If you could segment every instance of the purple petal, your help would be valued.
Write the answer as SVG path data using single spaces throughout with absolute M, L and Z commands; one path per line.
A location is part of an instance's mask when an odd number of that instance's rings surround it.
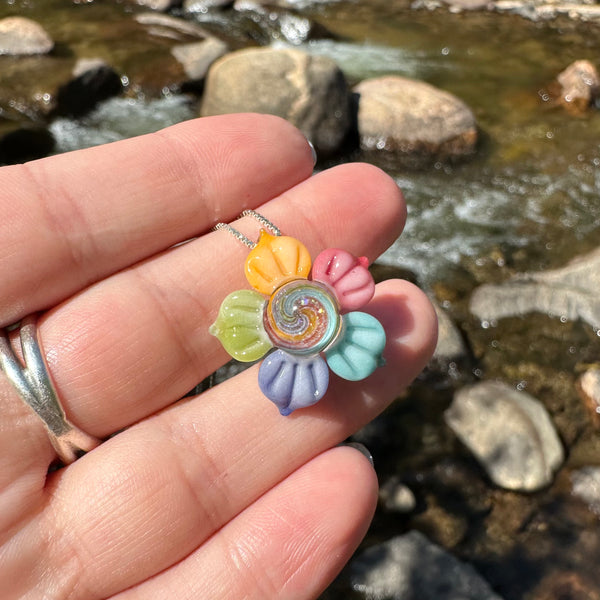
M 305 357 L 290 354 L 281 350 L 277 350 L 269 355 L 263 362 L 259 370 L 258 380 L 260 388 L 267 398 L 274 402 L 282 415 L 288 415 L 296 409 L 310 406 L 320 400 L 327 390 L 329 379 L 329 369 L 324 359 L 319 356 Z

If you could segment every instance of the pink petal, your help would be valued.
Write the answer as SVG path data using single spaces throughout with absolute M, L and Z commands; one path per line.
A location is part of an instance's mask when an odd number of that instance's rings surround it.
M 374 281 L 368 269 L 368 259 L 364 257 L 356 257 L 344 250 L 332 248 L 325 250 L 318 255 L 314 262 L 312 270 L 312 279 L 327 285 L 335 291 L 341 309 L 346 312 L 358 309 L 367 304 L 373 296 L 375 289 Z

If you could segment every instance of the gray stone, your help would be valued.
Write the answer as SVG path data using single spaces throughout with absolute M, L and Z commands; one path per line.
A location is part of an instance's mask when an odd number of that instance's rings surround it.
M 449 409 L 444 414 L 446 423 L 473 454 L 495 484 L 505 489 L 527 492 L 536 491 L 550 484 L 564 459 L 563 447 L 551 419 L 543 405 L 530 395 L 500 382 L 486 381 L 462 389 L 457 392 Z
M 589 60 L 578 60 L 571 64 L 557 76 L 557 81 L 560 87 L 559 100 L 562 105 L 569 111 L 575 113 L 583 113 L 594 103 L 598 95 L 600 88 L 600 77 L 594 65 Z
M 403 154 L 416 154 L 441 159 L 467 155 L 474 152 L 477 139 L 477 128 L 474 115 L 464 102 L 451 94 L 425 83 L 398 76 L 386 76 L 363 81 L 354 88 L 354 92 L 359 95 L 358 126 L 362 148 L 368 150 L 382 150 Z
M 539 312 L 569 320 L 581 319 L 595 328 L 600 328 L 600 296 L 597 292 L 600 288 L 600 247 L 593 252 L 575 259 L 562 268 L 543 272 L 527 273 L 515 277 L 502 284 L 486 284 L 476 289 L 470 300 L 470 311 L 481 320 L 491 321 L 506 317 L 521 316 L 531 312 Z
M 450 317 L 447 312 L 442 309 L 437 302 L 432 301 L 438 320 L 438 339 L 433 358 L 446 361 L 449 360 L 456 360 L 467 357 L 468 352 L 464 340 L 459 330 Z
M 285 118 L 299 128 L 314 145 L 318 153 L 326 155 L 336 150 L 341 144 L 347 134 L 350 124 L 350 104 L 346 81 L 341 71 L 330 58 L 315 56 L 293 49 L 252 48 L 229 54 L 214 63 L 208 74 L 201 111 L 202 116 L 243 112 L 254 112 L 272 114 Z
M 591 511 L 600 516 L 600 466 L 586 466 L 571 473 L 572 493 L 586 503 L 589 507 Z
M 182 66 L 187 77 L 193 81 L 203 80 L 208 72 L 209 68 L 213 62 L 222 56 L 227 52 L 228 47 L 226 43 L 214 37 L 210 37 L 202 41 L 194 43 L 175 46 L 171 50 L 172 53 Z
M 30 19 L 22 17 L 8 17 L 0 20 L 0 55 L 32 55 L 49 53 L 54 48 L 54 42 L 46 31 L 36 22 Z
M 412 531 L 388 541 L 368 548 L 350 563 L 350 576 L 353 589 L 369 600 L 501 600 L 500 596 L 494 593 L 487 582 L 479 575 L 471 565 L 462 562 L 431 542 L 419 532 Z

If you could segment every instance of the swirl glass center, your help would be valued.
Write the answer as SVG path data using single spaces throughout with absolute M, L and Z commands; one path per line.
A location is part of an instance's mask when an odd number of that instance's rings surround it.
M 331 291 L 323 284 L 303 279 L 297 279 L 284 284 L 273 293 L 265 308 L 264 321 L 265 329 L 274 345 L 291 353 L 305 355 L 317 354 L 327 348 L 336 338 L 340 330 L 341 321 L 337 302 Z

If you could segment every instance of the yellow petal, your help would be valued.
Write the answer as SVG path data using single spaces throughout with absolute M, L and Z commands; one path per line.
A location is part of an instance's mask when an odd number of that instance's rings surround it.
M 280 286 L 287 281 L 300 278 L 307 279 L 311 268 L 311 259 L 307 249 L 303 244 L 294 238 L 287 236 L 274 236 L 261 229 L 259 240 L 246 259 L 246 277 L 251 286 L 258 291 L 266 295 L 270 295 Z

